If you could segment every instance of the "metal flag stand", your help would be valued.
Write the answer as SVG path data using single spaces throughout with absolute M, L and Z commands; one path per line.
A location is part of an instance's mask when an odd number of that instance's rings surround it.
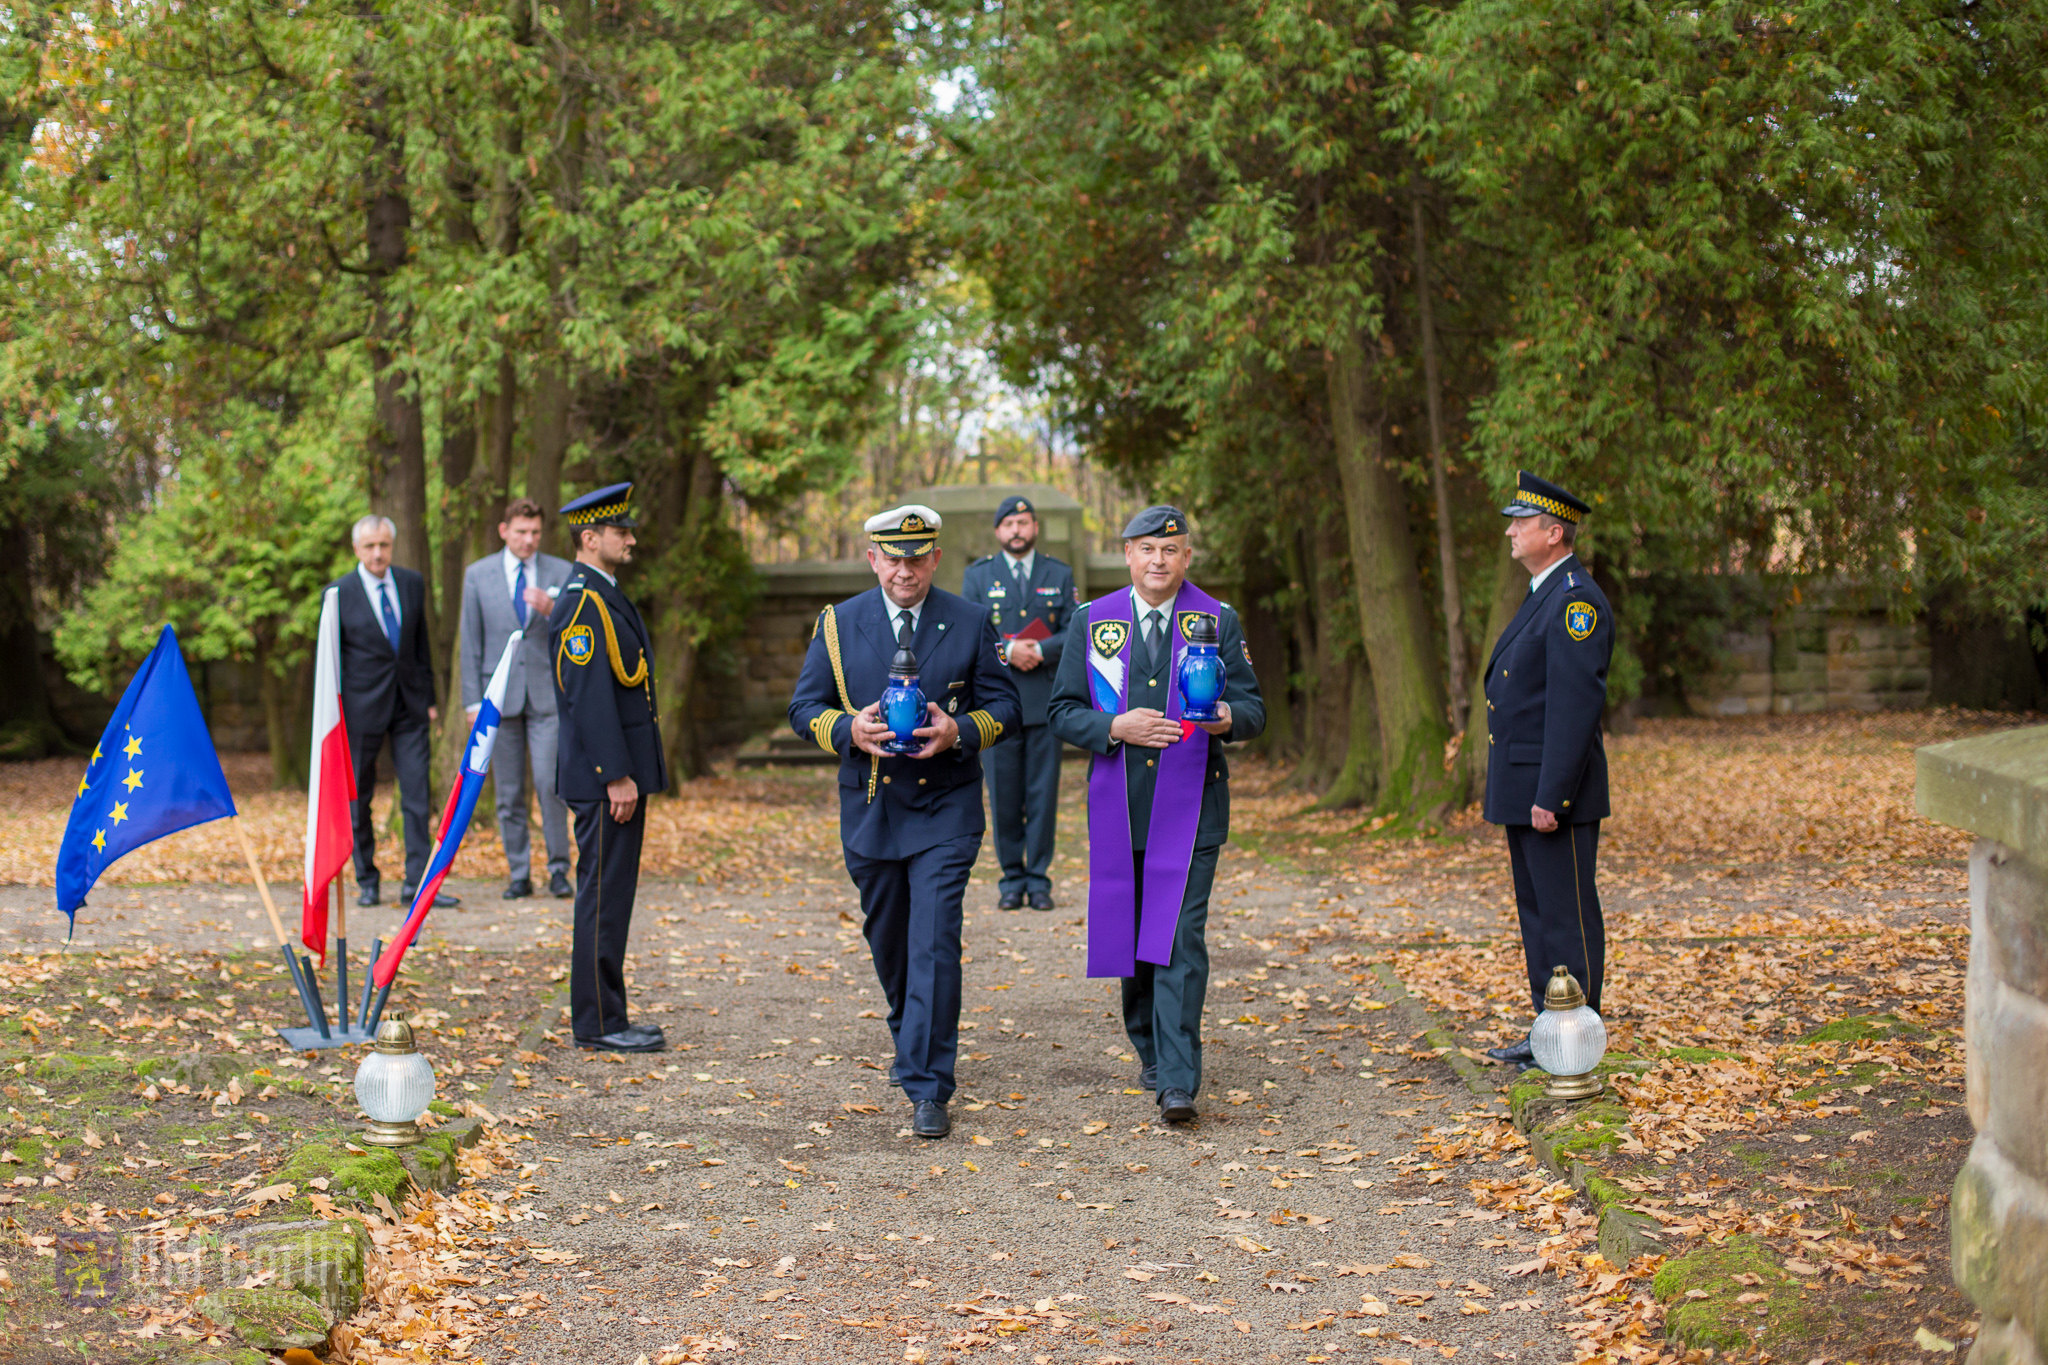
M 361 1003 L 356 1012 L 356 1024 L 350 1024 L 347 969 L 348 954 L 342 890 L 339 877 L 332 883 L 336 922 L 335 945 L 337 964 L 337 1026 L 330 1024 L 320 997 L 312 960 L 300 954 L 286 933 L 252 845 L 237 814 L 228 818 L 251 870 L 285 962 L 308 1020 L 308 1026 L 278 1029 L 279 1034 L 294 1051 L 319 1050 L 371 1042 L 385 998 L 379 994 L 372 1014 L 369 972 L 365 973 Z M 381 938 L 374 941 L 369 960 L 374 963 L 382 947 Z

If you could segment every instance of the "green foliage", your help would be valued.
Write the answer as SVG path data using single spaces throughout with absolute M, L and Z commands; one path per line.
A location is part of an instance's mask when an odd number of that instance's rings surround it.
M 1405 127 L 1461 199 L 1460 232 L 1512 264 L 1509 312 L 1491 347 L 1498 383 L 1474 408 L 1476 442 L 1498 476 L 1525 465 L 1592 492 L 1604 542 L 1630 570 L 1843 570 L 1892 591 L 1907 610 L 1914 578 L 1964 575 L 2008 610 L 2042 599 L 2048 526 L 2038 472 L 2028 477 L 2023 424 L 2041 413 L 2048 227 L 2033 191 L 2048 167 L 2038 79 L 2048 55 L 2043 6 L 1813 0 L 1764 13 L 1742 5 L 1479 0 L 1432 14 L 1418 48 L 1401 58 Z
M 348 564 L 348 527 L 358 511 L 350 490 L 331 477 L 337 455 L 321 421 L 288 422 L 248 404 L 229 404 L 220 415 L 234 425 L 194 434 L 178 461 L 178 476 L 151 511 L 124 530 L 102 575 L 56 632 L 58 656 L 79 685 L 116 692 L 167 621 L 176 629 L 188 660 L 253 660 L 282 678 L 309 654 L 319 612 L 319 589 Z

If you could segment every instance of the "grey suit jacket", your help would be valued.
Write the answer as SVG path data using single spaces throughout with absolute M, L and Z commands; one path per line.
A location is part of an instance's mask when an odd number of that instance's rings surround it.
M 460 620 L 459 650 L 464 706 L 478 706 L 491 675 L 511 633 L 520 627 L 505 580 L 501 551 L 469 564 L 465 574 Z M 557 708 L 547 652 L 547 618 L 529 612 L 528 630 L 514 659 L 502 712 L 507 717 L 525 714 L 555 715 Z M 544 553 L 535 553 L 532 587 L 560 589 L 566 584 L 572 564 Z

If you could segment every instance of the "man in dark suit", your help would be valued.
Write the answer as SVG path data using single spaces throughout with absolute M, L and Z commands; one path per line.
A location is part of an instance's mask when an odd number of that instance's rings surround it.
M 1090 603 L 1076 614 L 1048 707 L 1058 737 L 1093 753 L 1089 786 L 1090 880 L 1088 975 L 1120 977 L 1124 1026 L 1141 1064 L 1141 1085 L 1154 1092 L 1163 1118 L 1173 1123 L 1193 1120 L 1201 1082 L 1201 1024 L 1209 972 L 1206 921 L 1217 862 L 1229 828 L 1228 766 L 1222 743 L 1255 739 L 1264 729 L 1263 703 L 1237 613 L 1185 580 L 1192 557 L 1188 519 L 1173 506 L 1143 509 L 1124 529 L 1124 549 L 1132 583 Z M 1214 642 L 1225 667 L 1223 698 L 1210 722 L 1183 721 L 1178 662 L 1187 650 L 1191 627 Z
M 551 614 L 551 653 L 559 721 L 557 787 L 574 816 L 578 852 L 571 967 L 571 1028 L 578 1046 L 591 1051 L 652 1052 L 666 1047 L 659 1025 L 630 1023 L 622 969 L 636 893 L 647 796 L 665 789 L 668 781 L 651 671 L 652 636 L 634 605 L 618 586 L 617 575 L 633 557 L 635 521 L 629 511 L 631 484 L 622 482 L 577 498 L 561 509 L 576 548 L 576 563 Z
M 1019 495 L 1006 498 L 996 511 L 996 534 L 1003 551 L 971 563 L 964 574 L 963 597 L 987 608 L 1000 640 L 999 650 L 1017 688 L 1024 718 L 1017 738 L 991 751 L 984 763 L 1000 868 L 999 909 L 1014 910 L 1027 903 L 1039 912 L 1054 909 L 1049 873 L 1055 842 L 1061 742 L 1048 725 L 1047 702 L 1066 641 L 1066 627 L 1078 600 L 1071 569 L 1063 562 L 1035 550 L 1040 525 L 1030 502 Z
M 840 758 L 840 823 L 846 867 L 860 894 L 874 964 L 889 1007 L 888 1023 L 896 1047 L 890 1078 L 913 1103 L 912 1130 L 922 1138 L 943 1138 L 951 1129 L 946 1106 L 954 1092 L 961 990 L 962 896 L 985 832 L 980 754 L 1019 729 L 1020 707 L 1010 674 L 997 657 L 995 628 L 986 610 L 931 585 L 939 559 L 940 516 L 928 507 L 910 505 L 877 515 L 865 524 L 877 587 L 822 611 L 788 710 L 793 730 Z M 912 731 L 923 747 L 902 757 L 885 750 L 892 733 L 881 717 L 879 700 L 902 651 L 927 700 L 924 725 Z
M 1504 508 L 1513 557 L 1532 575 L 1530 593 L 1493 648 L 1485 674 L 1489 749 L 1483 818 L 1505 826 L 1534 1011 L 1542 1012 L 1546 985 L 1556 966 L 1567 966 L 1580 983 L 1589 1006 L 1598 1011 L 1604 970 L 1604 927 L 1595 877 L 1599 822 L 1609 814 L 1608 779 L 1600 726 L 1614 639 L 1613 613 L 1607 599 L 1573 551 L 1578 528 L 1591 507 L 1560 487 L 1520 470 L 1515 499 Z M 1499 1062 L 1528 1066 L 1534 1058 L 1527 1039 L 1488 1051 Z
M 353 809 L 354 860 L 361 906 L 375 906 L 380 899 L 381 881 L 376 862 L 372 803 L 379 751 L 389 738 L 399 797 L 405 855 L 400 904 L 408 907 L 431 852 L 429 785 L 429 726 L 439 719 L 426 623 L 424 579 L 417 571 L 391 565 L 395 528 L 390 519 L 372 514 L 357 521 L 351 536 L 359 567 L 330 585 L 338 589 L 341 703 L 349 734 L 357 794 Z M 443 893 L 434 897 L 437 907 L 457 904 L 457 897 Z

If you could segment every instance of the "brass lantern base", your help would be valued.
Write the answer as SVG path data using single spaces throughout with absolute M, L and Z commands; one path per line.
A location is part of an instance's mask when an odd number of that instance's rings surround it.
M 1604 1079 L 1595 1073 L 1590 1072 L 1576 1076 L 1552 1077 L 1545 1093 L 1548 1098 L 1571 1101 L 1593 1098 L 1603 1093 L 1605 1088 Z
M 393 1122 L 371 1120 L 361 1139 L 368 1144 L 386 1147 L 399 1147 L 416 1144 L 422 1140 L 422 1135 L 415 1121 Z

